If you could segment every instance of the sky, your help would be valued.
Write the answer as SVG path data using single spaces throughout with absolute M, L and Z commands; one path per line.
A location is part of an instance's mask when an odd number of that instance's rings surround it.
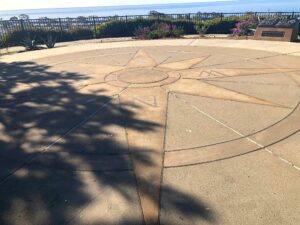
M 179 3 L 203 2 L 207 2 L 228 1 L 226 0 L 0 0 L 0 4 L 1 6 L 0 10 L 6 10 L 29 9 L 52 8 L 76 7 L 102 6 L 128 5 L 151 4 L 156 4 Z

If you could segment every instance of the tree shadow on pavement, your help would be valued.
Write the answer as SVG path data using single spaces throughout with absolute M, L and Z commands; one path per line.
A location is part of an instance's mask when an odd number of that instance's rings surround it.
M 0 225 L 48 225 L 79 224 L 108 225 L 112 224 L 123 225 L 136 225 L 141 224 L 141 212 L 138 204 L 136 185 L 124 130 L 124 118 L 126 118 L 126 127 L 143 132 L 152 131 L 158 128 L 159 124 L 137 119 L 133 110 L 128 106 L 119 104 L 118 96 L 107 96 L 103 93 L 107 90 L 99 90 L 95 93 L 85 93 L 80 91 L 82 81 L 86 79 L 84 75 L 76 73 L 60 72 L 49 72 L 50 66 L 40 65 L 33 62 L 7 63 L 0 63 L 0 206 Z M 187 193 L 182 193 L 168 186 L 171 209 L 211 222 L 215 221 L 213 212 L 207 212 L 203 203 Z M 148 165 L 153 163 L 146 157 L 138 157 L 141 162 Z M 142 151 L 151 151 L 146 149 L 132 149 Z

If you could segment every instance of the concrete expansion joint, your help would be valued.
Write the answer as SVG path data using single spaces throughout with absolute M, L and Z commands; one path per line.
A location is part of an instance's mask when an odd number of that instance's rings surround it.
M 122 89 L 118 95 L 110 96 L 113 97 L 104 103 L 98 108 L 81 121 L 75 125 L 65 133 L 59 137 L 53 142 L 47 146 L 37 154 L 33 156 L 26 161 L 18 167 L 5 177 L 1 180 L 0 179 L 0 184 L 2 184 L 6 182 L 9 178 L 9 177 L 13 176 L 16 172 L 20 170 L 29 164 L 36 158 L 41 155 L 45 153 L 53 146 L 57 143 L 59 142 L 65 137 L 84 124 L 88 121 L 99 112 L 109 104 L 112 100 L 119 97 L 117 96 L 124 92 L 127 88 Z
M 192 104 L 191 104 L 185 100 L 184 100 L 179 96 L 175 94 L 173 95 L 178 99 L 182 100 L 184 103 L 188 105 L 195 110 L 200 113 L 212 120 L 226 128 L 231 131 L 235 133 L 241 137 L 245 138 L 250 142 L 254 144 L 260 148 L 265 150 L 265 151 L 269 153 L 286 164 L 299 171 L 300 171 L 300 168 L 288 160 L 282 157 L 277 155 L 273 152 L 264 146 L 253 139 L 249 137 L 248 137 L 235 129 L 229 126 L 217 119 L 211 115 L 203 111 L 196 106 Z
M 273 156 L 280 160 L 286 164 L 287 164 L 300 172 L 300 167 L 296 166 L 295 164 L 288 160 L 276 154 L 272 151 L 267 148 L 264 148 L 265 151 L 269 153 Z

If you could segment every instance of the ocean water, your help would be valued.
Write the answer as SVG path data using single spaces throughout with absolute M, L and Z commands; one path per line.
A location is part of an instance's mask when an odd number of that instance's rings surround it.
M 246 12 L 251 11 L 266 12 L 270 11 L 275 12 L 300 12 L 300 0 L 231 0 L 233 1 L 221 2 L 183 3 L 175 4 L 166 4 L 144 5 L 117 6 L 95 7 L 65 8 L 40 9 L 22 10 L 0 11 L 0 18 L 4 19 L 8 19 L 13 16 L 17 16 L 24 13 L 28 15 L 32 18 L 48 17 L 49 18 L 64 18 L 66 17 L 75 18 L 79 16 L 109 16 L 120 15 L 118 16 L 127 15 L 147 15 L 152 9 L 164 13 L 185 13 L 208 12 Z

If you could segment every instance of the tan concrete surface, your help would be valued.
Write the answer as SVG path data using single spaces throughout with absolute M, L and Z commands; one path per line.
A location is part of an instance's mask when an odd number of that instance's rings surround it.
M 299 220 L 299 194 L 300 186 L 299 143 L 300 117 L 299 109 L 300 85 L 299 45 L 292 43 L 267 42 L 239 40 L 208 40 L 185 39 L 179 40 L 141 41 L 102 43 L 93 41 L 62 45 L 57 48 L 4 56 L 0 58 L 0 220 L 0 225 L 31 225 L 48 224 L 105 225 L 244 224 L 289 224 L 296 225 Z
M 133 47 L 133 48 L 147 46 L 160 46 L 191 46 L 214 47 L 221 47 L 239 49 L 247 49 L 263 51 L 300 56 L 300 47 L 298 43 L 288 43 L 272 41 L 273 42 L 250 40 L 223 40 L 217 39 L 213 40 L 209 39 L 173 39 L 169 40 L 159 40 L 143 41 L 121 42 L 108 43 L 91 42 L 86 41 L 81 44 L 77 44 L 73 45 L 72 43 L 58 48 L 32 52 L 26 52 L 18 54 L 8 55 L 1 56 L 1 60 L 8 62 L 19 60 L 28 60 L 42 58 L 42 57 L 57 56 L 63 54 L 89 51 L 99 49 L 107 49 Z
M 161 224 L 187 225 L 194 224 L 231 224 L 259 224 L 263 225 L 268 224 L 277 224 L 275 225 L 287 224 L 296 225 L 299 220 L 299 203 L 300 199 L 299 192 L 300 187 L 299 180 L 299 171 L 287 166 L 284 162 L 274 159 L 265 151 L 258 152 L 235 158 L 207 164 L 167 169 L 164 170 L 164 180 L 162 192 Z M 185 196 L 174 197 L 168 190 L 170 186 L 182 193 L 188 193 L 193 202 L 187 202 Z M 184 206 L 188 208 L 187 213 L 182 213 L 180 209 L 172 206 L 173 197 Z

